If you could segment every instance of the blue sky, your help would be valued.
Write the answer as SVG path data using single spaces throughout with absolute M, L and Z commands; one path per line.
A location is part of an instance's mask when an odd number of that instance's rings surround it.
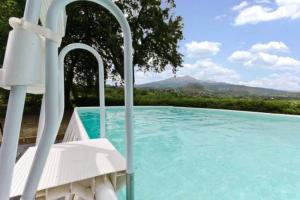
M 184 18 L 184 39 L 180 44 L 180 50 L 184 55 L 184 68 L 179 70 L 178 76 L 190 75 L 202 80 L 209 80 L 254 86 L 288 90 L 300 91 L 300 48 L 299 44 L 300 36 L 300 0 L 251 0 L 247 1 L 235 0 L 175 0 L 177 7 L 175 12 Z M 171 70 L 159 74 L 136 72 L 136 77 L 137 83 L 144 83 L 168 78 L 172 76 Z

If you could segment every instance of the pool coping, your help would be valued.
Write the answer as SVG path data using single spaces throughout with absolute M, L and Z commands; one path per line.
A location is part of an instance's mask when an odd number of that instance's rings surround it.
M 275 113 L 258 112 L 254 111 L 246 111 L 236 110 L 224 109 L 206 108 L 191 107 L 173 106 L 135 106 L 133 107 L 144 108 L 176 108 L 183 109 L 200 110 L 213 111 L 232 112 L 238 113 L 253 114 L 267 115 L 276 116 L 280 116 L 289 117 L 300 118 L 300 115 L 285 114 Z M 91 109 L 100 108 L 96 106 L 85 106 L 83 107 L 75 107 L 74 110 L 79 108 Z M 124 106 L 106 106 L 106 108 L 124 108 Z

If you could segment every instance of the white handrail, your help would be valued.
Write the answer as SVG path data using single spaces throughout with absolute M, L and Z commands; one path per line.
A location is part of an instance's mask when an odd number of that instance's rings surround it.
M 17 151 L 18 140 L 20 131 L 25 100 L 27 87 L 24 85 L 19 85 L 13 86 L 11 88 L 7 110 L 4 128 L 1 148 L 0 153 L 0 200 L 8 200 L 9 196 L 14 167 Z M 38 22 L 42 0 L 27 0 L 23 18 L 28 21 L 32 23 L 37 24 Z
M 87 51 L 93 54 L 96 58 L 98 63 L 99 73 L 99 95 L 100 115 L 100 130 L 101 136 L 102 138 L 106 137 L 105 124 L 105 87 L 104 72 L 104 68 L 103 61 L 99 53 L 93 48 L 85 44 L 79 43 L 75 43 L 67 46 L 60 52 L 59 56 L 59 60 L 60 66 L 64 66 L 64 61 L 66 54 L 73 50 L 78 49 L 82 49 Z M 62 84 L 61 83 L 60 88 L 61 92 L 58 92 L 62 95 L 64 95 L 64 85 Z M 61 106 L 64 106 L 64 101 L 60 101 Z M 59 74 L 64 74 L 63 71 Z M 63 99 L 65 98 L 60 98 Z
M 85 50 L 93 54 L 96 58 L 98 63 L 99 73 L 99 100 L 100 110 L 99 108 L 100 114 L 100 128 L 101 137 L 104 138 L 106 137 L 105 122 L 105 91 L 104 68 L 103 61 L 99 53 L 93 48 L 85 44 L 79 43 L 74 43 L 65 47 L 61 51 L 59 55 L 59 110 L 59 115 L 58 124 L 60 124 L 63 118 L 64 110 L 65 99 L 64 94 L 64 64 L 65 56 L 71 51 L 76 49 L 80 49 Z M 42 107 L 39 122 L 36 144 L 37 146 L 38 144 L 44 128 L 45 116 L 45 105 L 44 98 L 43 96 Z
M 46 85 L 45 102 L 45 125 L 42 136 L 37 149 L 35 156 L 26 184 L 22 197 L 23 200 L 32 200 L 34 197 L 50 148 L 54 141 L 58 131 L 59 124 L 57 123 L 59 116 L 58 109 L 55 109 L 59 103 L 58 100 L 58 94 L 59 88 L 57 79 L 58 75 L 58 47 L 54 40 L 46 39 L 46 80 L 45 87 Z M 127 175 L 127 200 L 134 200 L 133 180 L 134 182 L 133 169 L 133 130 L 132 126 L 133 104 L 133 81 L 132 48 L 132 39 L 130 27 L 123 13 L 114 3 L 109 0 L 89 0 L 103 6 L 111 12 L 115 16 L 122 28 L 124 35 L 124 44 L 125 94 L 125 107 L 126 129 L 126 153 Z M 57 27 L 59 12 L 70 3 L 74 2 L 79 0 L 54 0 L 47 13 L 46 27 L 58 33 Z

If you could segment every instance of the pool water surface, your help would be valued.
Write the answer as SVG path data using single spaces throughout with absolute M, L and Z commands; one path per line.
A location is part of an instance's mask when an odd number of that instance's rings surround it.
M 134 116 L 135 190 L 137 200 L 247 200 L 300 200 L 300 117 L 296 116 L 266 114 L 206 109 L 163 107 L 135 107 Z M 107 136 L 119 151 L 124 154 L 125 124 L 123 107 L 108 107 L 106 114 L 106 130 Z M 99 138 L 99 108 L 78 108 L 79 115 L 90 137 Z M 119 195 L 120 199 L 125 199 L 125 192 L 121 191 Z

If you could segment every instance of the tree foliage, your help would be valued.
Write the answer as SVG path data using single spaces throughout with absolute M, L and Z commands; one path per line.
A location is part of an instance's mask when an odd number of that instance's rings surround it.
M 115 2 L 120 9 L 125 13 L 131 27 L 133 38 L 134 55 L 133 60 L 135 68 L 145 72 L 150 70 L 158 72 L 164 71 L 166 66 L 172 66 L 174 72 L 181 67 L 183 56 L 178 50 L 178 44 L 183 38 L 183 22 L 181 17 L 176 15 L 174 11 L 176 5 L 174 0 L 119 0 Z M 93 46 L 100 54 L 104 60 L 106 77 L 111 76 L 121 82 L 124 76 L 123 49 L 123 37 L 121 29 L 116 19 L 104 8 L 94 3 L 85 1 L 81 1 L 70 4 L 67 8 L 68 20 L 66 34 L 63 41 L 62 47 L 75 42 L 81 42 Z M 76 88 L 85 88 L 87 96 L 90 90 L 98 91 L 98 66 L 95 58 L 91 55 L 82 51 L 74 51 L 67 56 L 65 72 L 66 90 L 66 101 L 68 105 L 71 92 L 74 98 L 77 98 Z M 2 0 L 0 7 L 0 60 L 2 64 L 5 50 L 8 33 L 11 28 L 8 26 L 8 18 L 14 16 L 19 17 L 23 14 L 25 0 Z
M 174 0 L 120 0 L 115 2 L 126 15 L 132 31 L 134 52 L 133 62 L 135 67 L 145 72 L 150 70 L 158 72 L 164 71 L 166 66 L 172 66 L 174 73 L 182 63 L 182 55 L 178 50 L 178 44 L 183 38 L 183 22 L 181 16 L 176 16 L 174 12 L 175 4 Z M 87 2 L 77 2 L 67 6 L 68 21 L 67 32 L 64 41 L 63 46 L 74 42 L 81 42 L 92 46 L 97 49 L 104 61 L 106 72 L 106 77 L 111 75 L 118 80 L 122 80 L 124 75 L 123 51 L 122 47 L 123 41 L 121 28 L 115 18 L 105 9 L 95 3 Z M 67 57 L 66 62 L 66 86 L 71 86 L 74 81 L 78 87 L 93 88 L 97 89 L 98 81 L 98 72 L 96 60 L 91 55 L 77 51 Z M 75 87 L 66 88 L 66 97 L 70 96 L 70 91 L 76 95 Z
M 2 65 L 3 61 L 4 54 L 8 36 L 8 34 L 11 29 L 8 23 L 9 18 L 12 17 L 18 17 L 22 16 L 23 12 L 24 6 L 25 1 L 15 0 L 1 0 L 0 7 L 0 65 Z

